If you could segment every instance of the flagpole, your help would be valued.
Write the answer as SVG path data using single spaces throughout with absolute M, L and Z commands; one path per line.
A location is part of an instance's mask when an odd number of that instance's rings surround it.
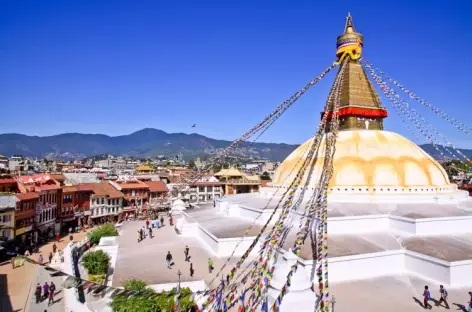
M 179 269 L 177 274 L 178 276 L 177 294 L 177 307 L 176 312 L 181 312 L 181 289 L 180 285 L 181 281 L 181 273 Z

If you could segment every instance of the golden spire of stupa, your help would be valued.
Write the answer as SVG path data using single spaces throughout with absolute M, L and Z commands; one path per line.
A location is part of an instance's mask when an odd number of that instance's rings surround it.
M 362 52 L 363 42 L 363 35 L 355 31 L 354 25 L 352 20 L 352 16 L 348 13 L 344 30 L 344 33 L 337 38 L 337 50 L 336 55 L 340 62 L 345 56 L 349 55 L 352 60 L 356 60 L 360 58 Z
M 367 75 L 358 60 L 361 56 L 363 44 L 363 36 L 355 30 L 351 15 L 348 14 L 343 34 L 337 37 L 337 50 L 336 55 L 339 62 L 349 56 L 349 62 L 346 67 L 343 82 L 341 86 L 341 94 L 339 114 L 340 122 L 340 130 L 352 130 L 356 129 L 377 130 L 383 130 L 383 118 L 387 117 L 387 111 L 383 107 L 377 94 Z
M 350 13 L 348 13 L 348 16 L 346 18 L 346 22 L 344 32 L 344 34 L 350 33 L 354 33 L 355 31 L 355 29 L 352 21 L 352 17 Z

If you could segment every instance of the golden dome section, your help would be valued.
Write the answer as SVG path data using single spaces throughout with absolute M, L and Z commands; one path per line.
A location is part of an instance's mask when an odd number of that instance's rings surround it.
M 353 130 L 351 131 L 339 131 L 338 136 L 334 164 L 334 173 L 329 184 L 330 188 L 343 187 L 351 187 L 357 191 L 376 191 L 376 188 L 393 187 L 405 191 L 418 187 L 438 190 L 449 189 L 451 185 L 445 172 L 441 165 L 414 143 L 395 133 L 378 130 Z M 271 186 L 280 187 L 288 187 L 291 183 L 302 164 L 303 160 L 306 156 L 312 138 L 304 143 L 288 156 L 284 162 L 278 167 Z M 315 187 L 322 171 L 325 154 L 325 144 L 323 140 L 309 187 Z M 302 183 L 306 181 L 308 174 L 307 172 Z

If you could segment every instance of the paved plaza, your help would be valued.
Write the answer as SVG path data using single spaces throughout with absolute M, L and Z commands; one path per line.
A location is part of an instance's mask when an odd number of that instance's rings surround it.
M 387 312 L 407 312 L 424 311 L 422 304 L 423 300 L 422 294 L 425 285 L 428 285 L 431 292 L 432 301 L 429 303 L 433 306 L 432 310 L 437 311 L 447 311 L 443 304 L 437 308 L 434 301 L 439 299 L 439 284 L 434 283 L 412 276 L 403 275 L 399 276 L 389 276 L 350 282 L 336 284 L 332 283 L 330 289 L 330 294 L 335 296 L 335 312 L 352 311 Z M 449 297 L 448 301 L 451 311 L 459 311 L 468 312 L 465 307 L 468 303 L 469 299 L 468 292 L 472 291 L 472 287 L 468 288 L 447 288 Z
M 60 288 L 61 283 L 58 278 L 51 278 L 48 272 L 34 264 L 26 263 L 23 266 L 13 269 L 9 261 L 0 265 L 0 276 L 2 279 L 0 283 L 0 311 L 17 311 L 15 312 L 26 311 L 43 312 L 46 308 L 48 312 L 64 311 L 62 296 L 62 292 Z M 55 299 L 56 303 L 48 309 L 46 301 L 36 305 L 34 301 L 34 288 L 37 282 L 44 284 L 45 281 L 50 281 L 51 279 L 55 282 L 58 294 Z M 52 250 L 52 246 L 54 242 L 51 242 L 40 247 L 40 252 L 47 262 L 47 257 Z M 68 236 L 62 238 L 60 242 L 56 243 L 58 250 L 62 250 L 69 242 Z M 81 240 L 86 236 L 85 232 L 73 234 L 75 242 Z M 37 261 L 39 255 L 38 253 L 30 257 Z
M 119 250 L 113 282 L 113 286 L 121 286 L 125 280 L 134 278 L 143 280 L 150 284 L 173 283 L 178 281 L 177 271 L 180 270 L 182 274 L 181 279 L 183 282 L 204 280 L 208 284 L 228 258 L 216 258 L 214 254 L 207 250 L 198 239 L 179 236 L 173 227 L 169 226 L 167 217 L 165 221 L 165 226 L 160 229 L 153 229 L 153 238 L 146 237 L 143 241 L 137 244 L 137 230 L 145 225 L 145 221 L 131 221 L 124 224 L 122 232 L 118 239 L 119 243 Z M 171 269 L 167 269 L 166 256 L 169 250 L 173 257 L 174 264 Z M 209 257 L 213 258 L 215 270 L 209 275 L 207 262 Z M 189 247 L 191 260 L 185 263 L 184 249 L 187 244 Z M 223 272 L 226 274 L 240 257 L 231 260 L 230 263 Z M 194 277 L 190 277 L 190 262 L 192 263 L 195 271 Z M 213 285 L 216 286 L 219 281 L 218 278 Z
M 125 224 L 119 240 L 120 248 L 113 282 L 113 286 L 121 286 L 125 280 L 133 278 L 142 279 L 149 284 L 172 283 L 177 281 L 177 269 L 182 271 L 182 281 L 189 281 L 204 280 L 208 283 L 227 258 L 217 258 L 208 251 L 200 241 L 194 238 L 185 238 L 178 235 L 173 228 L 168 225 L 168 221 L 166 217 L 166 227 L 153 231 L 155 236 L 151 239 L 147 237 L 142 243 L 137 243 L 136 231 L 145 225 L 145 221 L 132 221 Z M 408 312 L 420 311 L 424 310 L 421 305 L 424 285 L 429 285 L 433 299 L 438 299 L 438 293 L 439 285 L 411 275 L 400 275 L 340 283 L 331 283 L 330 292 L 336 299 L 334 311 L 351 311 Z M 468 291 L 472 291 L 472 289 L 465 288 L 449 289 L 449 303 L 451 311 L 464 311 L 468 301 Z M 190 249 L 191 261 L 194 265 L 195 274 L 191 279 L 189 275 L 189 263 L 184 261 L 184 248 L 187 244 Z M 171 270 L 167 269 L 165 257 L 169 250 L 173 256 L 175 264 Z M 211 256 L 215 263 L 215 270 L 212 274 L 208 274 L 207 265 L 207 258 Z M 433 310 L 446 310 L 445 305 L 437 307 L 432 300 Z M 234 258 L 230 263 L 234 263 L 240 258 Z M 232 264 L 223 271 L 228 272 Z M 212 286 L 214 287 L 218 283 L 218 279 Z

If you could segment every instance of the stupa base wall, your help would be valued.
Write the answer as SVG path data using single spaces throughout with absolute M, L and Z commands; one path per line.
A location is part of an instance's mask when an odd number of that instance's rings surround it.
M 404 188 L 389 186 L 370 188 L 361 188 L 357 186 L 348 186 L 341 188 L 333 188 L 328 193 L 328 199 L 330 203 L 379 203 L 383 204 L 394 203 L 434 203 L 443 204 L 458 203 L 469 198 L 468 192 L 460 190 L 455 187 L 450 186 L 442 188 L 422 187 Z M 278 187 L 268 186 L 260 189 L 259 193 L 261 197 L 268 198 L 273 196 L 280 197 L 286 191 L 286 187 Z M 306 190 L 304 198 L 308 198 L 312 196 L 313 192 L 312 188 Z
M 329 277 L 331 282 L 343 282 L 391 275 L 408 274 L 416 275 L 426 279 L 452 287 L 471 286 L 472 282 L 468 277 L 472 276 L 472 260 L 449 261 L 439 259 L 400 247 L 398 249 L 336 257 L 330 257 L 328 261 L 329 267 Z M 225 258 L 230 256 L 239 257 L 249 248 L 255 237 L 218 238 L 206 229 L 195 223 L 189 223 L 182 226 L 182 235 L 200 239 L 203 245 L 216 256 Z M 309 278 L 313 281 L 313 261 L 301 259 Z M 260 249 L 260 244 L 251 252 L 250 259 L 255 258 Z

